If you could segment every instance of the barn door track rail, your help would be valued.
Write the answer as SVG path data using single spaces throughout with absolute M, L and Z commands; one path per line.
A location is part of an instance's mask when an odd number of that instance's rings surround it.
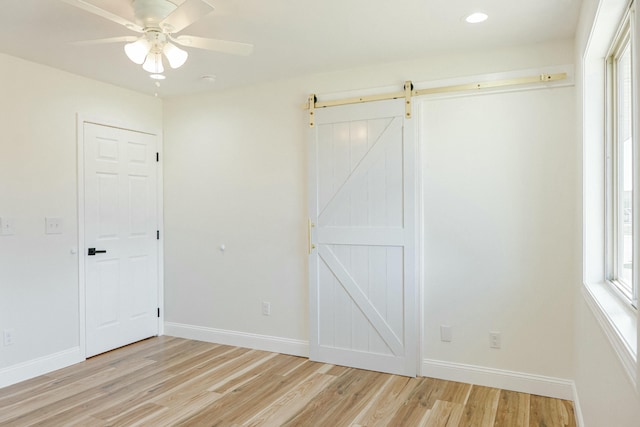
M 315 110 L 319 108 L 370 102 L 403 98 L 405 99 L 405 118 L 411 118 L 411 98 L 417 96 L 455 92 L 473 91 L 485 89 L 513 86 L 537 83 L 545 83 L 563 80 L 567 78 L 567 73 L 543 74 L 545 73 L 534 76 L 501 80 L 486 81 L 474 83 L 428 88 L 415 90 L 412 81 L 406 81 L 403 87 L 403 91 L 333 100 L 319 102 L 315 93 L 310 95 L 307 102 L 303 105 L 303 109 L 309 110 L 309 127 L 315 127 Z

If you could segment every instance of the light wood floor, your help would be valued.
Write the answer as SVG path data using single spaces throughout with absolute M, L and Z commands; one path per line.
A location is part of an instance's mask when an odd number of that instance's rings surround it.
M 0 390 L 0 426 L 181 426 L 422 426 L 473 427 L 496 426 L 575 426 L 572 402 L 490 388 L 426 378 L 409 378 L 312 362 L 303 358 L 168 337 L 157 337 L 89 359 L 85 362 L 39 377 Z

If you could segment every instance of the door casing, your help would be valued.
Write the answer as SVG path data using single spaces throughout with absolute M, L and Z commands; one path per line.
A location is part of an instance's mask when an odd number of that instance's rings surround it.
M 154 135 L 156 139 L 156 149 L 159 154 L 159 160 L 157 169 L 156 204 L 156 211 L 160 236 L 158 247 L 158 258 L 157 262 L 158 270 L 158 305 L 160 312 L 158 319 L 158 335 L 164 335 L 164 271 L 163 262 L 164 258 L 163 243 L 164 239 L 163 202 L 163 171 L 162 132 L 158 129 L 150 129 L 137 124 L 125 123 L 114 120 L 82 114 L 78 114 L 76 131 L 77 145 L 77 186 L 78 246 L 72 250 L 77 253 L 78 270 L 79 342 L 81 358 L 86 359 L 86 304 L 85 255 L 86 246 L 85 241 L 85 210 L 84 187 L 85 183 L 84 172 L 84 124 L 89 123 Z

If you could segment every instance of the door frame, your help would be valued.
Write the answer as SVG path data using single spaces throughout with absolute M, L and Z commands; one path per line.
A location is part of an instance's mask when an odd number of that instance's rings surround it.
M 125 123 L 115 120 L 78 113 L 76 118 L 77 160 L 77 209 L 78 239 L 77 248 L 72 249 L 77 256 L 78 268 L 79 345 L 81 358 L 86 360 L 86 299 L 85 260 L 84 252 L 86 247 L 85 240 L 85 206 L 84 189 L 85 181 L 84 146 L 85 142 L 84 135 L 84 125 L 88 123 L 153 135 L 156 140 L 156 149 L 162 160 L 163 150 L 163 138 L 161 129 L 150 129 L 138 124 Z M 164 256 L 164 245 L 163 194 L 163 162 L 159 161 L 156 171 L 157 175 L 156 198 L 156 211 L 158 222 L 158 228 L 161 238 L 158 243 L 157 264 L 158 272 L 158 306 L 160 310 L 160 315 L 157 320 L 158 335 L 164 335 L 164 268 L 163 264 Z
M 418 376 L 423 376 L 424 356 L 424 266 L 423 253 L 424 247 L 423 226 L 423 212 L 424 208 L 422 174 L 421 170 L 423 165 L 421 143 L 421 136 L 423 132 L 423 126 L 421 119 L 422 108 L 420 103 L 411 103 L 411 118 L 404 117 L 403 129 L 403 139 L 411 141 L 413 152 L 406 151 L 403 155 L 403 162 L 409 157 L 413 158 L 413 169 L 407 178 L 413 198 L 406 207 L 412 211 L 413 221 L 409 227 L 413 236 L 412 248 L 413 252 L 412 269 L 408 274 L 413 278 L 414 286 L 413 290 L 414 300 L 411 309 L 413 313 L 411 321 L 415 340 L 414 354 L 415 368 L 414 372 Z M 315 241 L 315 228 L 310 225 L 313 217 L 312 212 L 318 201 L 311 201 L 317 184 L 317 174 L 314 150 L 317 144 L 309 142 L 315 140 L 316 131 L 315 127 L 311 127 L 306 134 L 307 148 L 307 217 L 309 221 L 308 240 L 309 249 L 307 276 L 307 285 L 309 292 L 309 353 L 312 343 L 318 341 L 316 331 L 314 331 L 312 317 L 318 315 L 317 308 L 312 302 L 312 290 L 311 277 L 317 274 L 316 267 L 311 255 L 312 251 L 318 251 L 313 245 Z M 397 102 L 396 100 L 383 100 L 379 103 L 385 103 Z M 399 115 L 404 115 L 404 110 L 400 110 Z

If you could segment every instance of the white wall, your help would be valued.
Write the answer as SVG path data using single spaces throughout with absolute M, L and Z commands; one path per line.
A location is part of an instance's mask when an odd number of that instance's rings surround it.
M 567 379 L 572 377 L 573 294 L 572 285 L 576 281 L 575 230 L 573 224 L 576 208 L 574 195 L 578 184 L 576 169 L 574 123 L 574 87 L 557 88 L 450 98 L 423 102 L 423 150 L 425 277 L 425 358 L 442 362 L 474 365 Z M 489 349 L 489 331 L 500 331 L 502 340 L 501 349 Z M 454 338 L 451 343 L 440 342 L 440 325 L 451 325 Z
M 585 303 L 583 297 L 579 295 L 576 308 L 575 367 L 575 380 L 577 392 L 585 427 L 615 426 L 620 427 L 636 427 L 640 419 L 640 398 L 610 343 L 604 334 L 601 327 L 596 321 L 590 309 Z
M 576 246 L 584 248 L 584 263 L 583 280 L 588 283 L 604 279 L 604 215 L 603 211 L 604 201 L 604 166 L 602 138 L 604 134 L 603 124 L 604 84 L 604 55 L 611 41 L 608 37 L 602 37 L 603 33 L 609 32 L 611 37 L 624 12 L 626 3 L 615 0 L 584 0 L 576 38 L 577 112 L 577 137 L 582 143 L 576 156 L 580 161 L 584 160 L 583 191 L 577 193 L 578 204 L 586 209 L 584 217 L 579 223 L 584 225 L 584 234 Z M 574 286 L 575 300 L 575 346 L 574 379 L 585 427 L 613 426 L 626 427 L 637 426 L 640 419 L 640 398 L 612 345 L 581 293 L 582 280 Z M 582 61 L 589 46 L 590 52 L 603 52 L 601 59 L 591 56 L 586 64 Z M 589 98 L 584 98 L 583 91 L 588 84 Z M 596 29 L 596 16 L 598 12 L 599 16 Z
M 462 52 L 348 71 L 301 77 L 237 90 L 168 99 L 164 102 L 165 168 L 165 271 L 167 332 L 216 340 L 238 334 L 259 334 L 304 343 L 308 338 L 306 227 L 306 144 L 308 116 L 300 107 L 310 92 L 319 94 L 396 85 L 410 79 L 416 82 L 573 63 L 573 43 L 567 42 L 497 50 Z M 478 109 L 485 108 L 484 101 L 499 109 L 488 113 L 481 141 L 465 141 L 460 148 L 470 166 L 469 149 L 484 168 L 465 169 L 455 160 L 458 135 L 441 130 L 437 140 L 426 144 L 426 174 L 425 200 L 443 210 L 439 213 L 428 211 L 427 246 L 426 319 L 426 357 L 563 378 L 571 378 L 572 344 L 572 285 L 578 281 L 574 234 L 576 177 L 573 88 L 465 99 L 459 103 L 477 116 L 474 123 L 483 123 Z M 455 237 L 435 231 L 446 212 L 450 212 L 465 234 Z M 446 321 L 454 326 L 454 343 L 445 348 L 435 336 L 439 324 Z M 488 329 L 500 329 L 504 335 L 504 350 L 488 351 Z M 461 183 L 467 184 L 463 196 L 474 197 L 478 204 L 464 203 L 448 192 Z M 266 318 L 259 313 L 261 300 L 272 302 L 272 316 Z M 509 192 L 497 195 L 490 189 L 497 185 Z M 432 105 L 438 110 L 449 105 L 443 101 Z
M 81 113 L 114 121 L 161 130 L 162 116 L 160 100 L 97 82 L 5 55 L 0 55 L 0 173 L 0 217 L 14 218 L 15 236 L 0 236 L 0 330 L 15 329 L 15 345 L 5 347 L 0 344 L 0 382 L 11 375 L 12 367 L 77 348 L 79 343 L 78 257 L 70 252 L 77 244 L 76 114 Z M 63 218 L 64 234 L 44 235 L 44 220 L 47 216 Z
M 299 339 L 307 339 L 307 303 L 305 241 L 306 221 L 306 165 L 302 103 L 305 98 L 281 83 L 218 95 L 196 96 L 165 101 L 165 257 L 166 321 L 226 330 Z M 272 316 L 261 316 L 262 300 L 272 303 Z M 219 247 L 224 244 L 226 248 L 224 252 Z

